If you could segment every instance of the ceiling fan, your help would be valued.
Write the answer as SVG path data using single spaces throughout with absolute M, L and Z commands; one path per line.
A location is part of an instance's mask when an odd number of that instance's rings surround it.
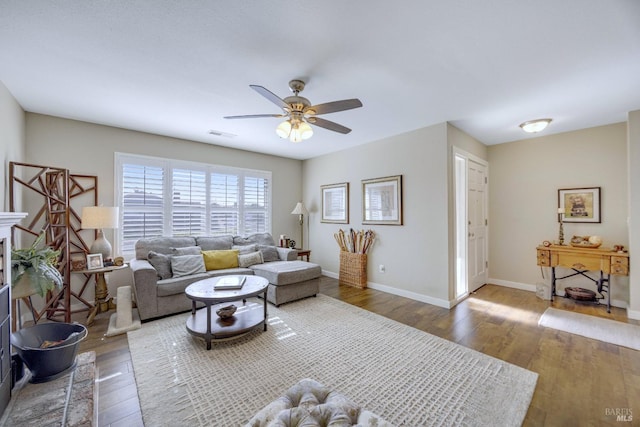
M 306 98 L 298 96 L 305 86 L 305 82 L 296 79 L 289 81 L 289 86 L 294 95 L 282 99 L 264 87 L 257 85 L 250 85 L 250 87 L 283 110 L 283 114 L 265 114 L 230 116 L 223 117 L 227 119 L 262 118 L 269 117 L 286 118 L 276 129 L 276 133 L 282 138 L 288 138 L 293 142 L 299 142 L 309 138 L 314 134 L 310 124 L 347 135 L 351 129 L 331 121 L 316 116 L 331 113 L 362 107 L 360 99 L 349 99 L 314 105 Z

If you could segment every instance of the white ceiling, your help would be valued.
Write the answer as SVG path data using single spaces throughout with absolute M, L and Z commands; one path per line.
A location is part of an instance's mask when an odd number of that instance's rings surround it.
M 523 121 L 544 117 L 555 119 L 544 135 L 625 121 L 627 112 L 640 109 L 640 0 L 415 0 L 395 2 L 384 0 L 327 0 L 323 1 L 263 0 L 228 1 L 128 0 L 42 1 L 0 0 L 0 79 L 26 111 L 34 112 L 288 157 L 305 159 L 446 121 L 488 145 L 527 138 L 517 126 Z M 347 136 L 316 127 L 312 139 L 294 144 L 275 135 L 278 119 L 226 120 L 222 116 L 281 112 L 277 107 L 249 88 L 249 84 L 260 84 L 283 98 L 290 95 L 288 81 L 296 77 L 308 82 L 303 94 L 314 104 L 357 97 L 365 107 L 322 116 L 353 129 Z M 209 129 L 234 134 L 232 138 L 208 135 Z

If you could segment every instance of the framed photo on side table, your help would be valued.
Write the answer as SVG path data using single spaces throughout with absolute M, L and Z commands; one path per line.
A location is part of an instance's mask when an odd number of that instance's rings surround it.
M 99 269 L 103 268 L 103 259 L 102 254 L 87 254 L 86 259 L 87 257 L 87 261 L 86 266 L 87 270 L 92 270 Z
M 321 186 L 322 198 L 322 211 L 321 222 L 326 223 L 332 223 L 349 224 L 349 183 L 338 183 L 340 184 L 323 185 Z
M 601 208 L 600 187 L 592 187 L 588 188 L 558 189 L 558 208 L 563 210 L 563 221 L 569 223 L 601 223 Z
M 403 225 L 402 206 L 402 175 L 362 180 L 362 188 L 363 224 L 398 225 Z

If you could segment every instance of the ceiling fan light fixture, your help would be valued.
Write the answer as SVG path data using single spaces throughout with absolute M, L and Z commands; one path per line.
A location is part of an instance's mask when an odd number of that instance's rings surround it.
M 284 139 L 288 138 L 292 142 L 296 143 L 310 138 L 313 134 L 313 130 L 309 124 L 304 121 L 301 121 L 288 119 L 279 124 L 276 130 L 276 134 L 280 137 Z
M 293 123 L 291 132 L 289 136 L 290 141 L 296 143 L 300 142 L 311 137 L 313 133 L 309 125 L 304 122 L 301 121 Z
M 281 138 L 285 139 L 288 138 L 291 132 L 292 128 L 291 122 L 289 120 L 285 120 L 277 126 L 276 130 L 275 130 L 277 135 Z
M 546 118 L 542 119 L 538 119 L 524 122 L 519 125 L 525 132 L 530 133 L 536 133 L 541 131 L 545 129 L 549 125 L 552 120 L 551 118 Z

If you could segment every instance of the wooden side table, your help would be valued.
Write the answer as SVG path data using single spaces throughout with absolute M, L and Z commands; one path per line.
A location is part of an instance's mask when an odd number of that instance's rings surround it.
M 86 276 L 95 275 L 95 303 L 87 318 L 87 325 L 91 325 L 93 322 L 96 315 L 103 312 L 116 308 L 113 298 L 108 296 L 108 288 L 105 276 L 106 273 L 123 269 L 128 267 L 128 264 L 124 264 L 120 266 L 111 266 L 95 269 L 87 269 L 72 271 L 74 273 L 83 274 Z
M 306 257 L 306 261 L 309 262 L 311 250 L 307 249 L 300 249 L 296 248 L 297 254 L 298 257 L 301 258 Z

